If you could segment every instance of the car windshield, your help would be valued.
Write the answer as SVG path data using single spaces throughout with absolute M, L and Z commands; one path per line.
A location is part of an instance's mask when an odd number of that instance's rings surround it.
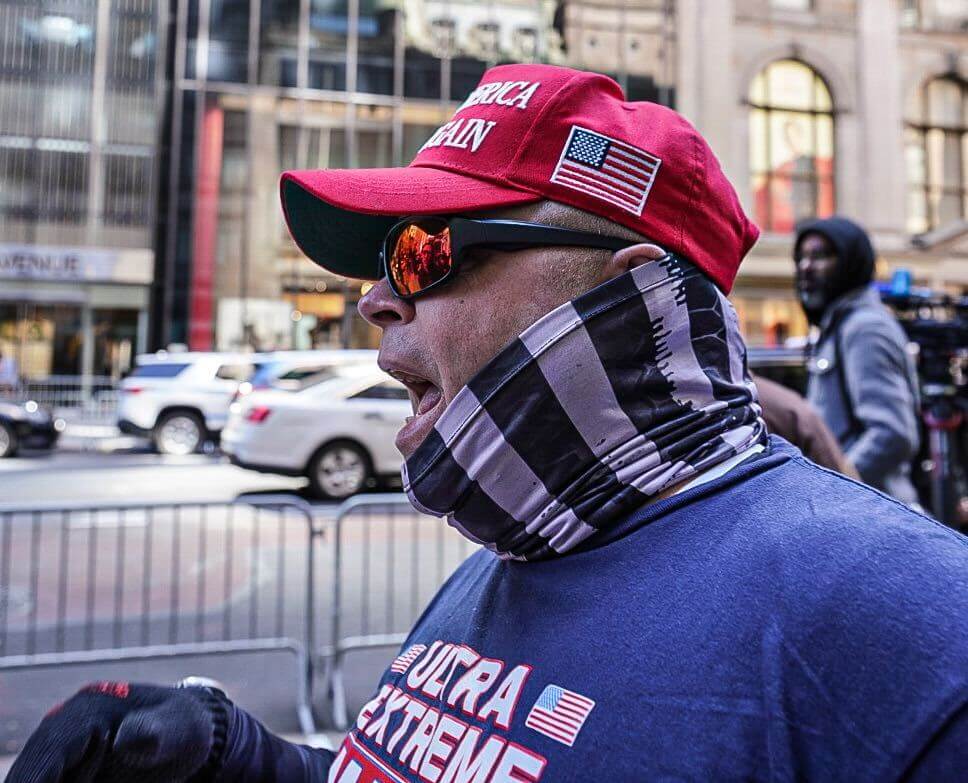
M 334 366 L 306 378 L 302 382 L 301 389 L 306 389 L 326 386 L 328 388 L 330 384 L 334 386 L 365 376 L 373 375 L 375 371 L 378 372 L 375 367 L 368 365 L 350 365 Z
M 329 367 L 326 371 L 308 377 L 302 381 L 302 385 L 299 390 L 315 396 L 325 397 L 330 395 L 341 396 L 346 390 L 346 386 L 354 390 L 359 389 L 361 379 L 370 378 L 374 383 L 387 378 L 372 366 L 366 365 L 344 365 Z
M 293 368 L 281 374 L 275 379 L 277 383 L 281 382 L 287 385 L 298 384 L 300 388 L 334 378 L 340 377 L 340 365 L 315 365 L 312 366 Z

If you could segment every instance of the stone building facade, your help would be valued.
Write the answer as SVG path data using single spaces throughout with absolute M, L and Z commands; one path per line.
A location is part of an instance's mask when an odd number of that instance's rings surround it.
M 871 230 L 879 253 L 879 278 L 887 278 L 900 266 L 911 270 L 917 283 L 956 292 L 968 292 L 968 6 L 961 0 L 906 2 L 899 0 L 680 0 L 676 3 L 677 109 L 692 120 L 712 144 L 747 207 L 764 229 L 762 238 L 743 267 L 734 298 L 752 341 L 767 342 L 803 332 L 804 324 L 788 293 L 792 284 L 791 237 L 788 225 L 771 226 L 758 212 L 756 162 L 758 151 L 751 117 L 762 96 L 753 96 L 755 80 L 776 63 L 793 62 L 809 67 L 829 93 L 829 111 L 817 112 L 832 123 L 832 150 L 814 150 L 814 172 L 831 176 L 831 188 L 817 188 L 819 212 L 832 210 L 854 218 Z M 933 98 L 932 116 L 925 116 L 928 90 Z

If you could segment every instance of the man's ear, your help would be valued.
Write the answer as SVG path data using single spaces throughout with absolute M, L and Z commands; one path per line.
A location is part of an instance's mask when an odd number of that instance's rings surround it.
M 612 255 L 603 267 L 601 282 L 606 282 L 619 276 L 643 264 L 659 259 L 666 255 L 666 251 L 657 245 L 643 242 L 618 251 Z

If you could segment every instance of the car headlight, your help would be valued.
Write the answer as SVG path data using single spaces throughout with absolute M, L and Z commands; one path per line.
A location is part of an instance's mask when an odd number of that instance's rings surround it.
M 66 429 L 66 423 L 64 419 L 58 418 L 53 421 L 54 430 L 59 433 L 63 433 Z
M 24 407 L 25 411 L 29 414 L 33 414 L 38 412 L 39 406 L 37 402 L 32 400 L 30 400 L 24 403 Z

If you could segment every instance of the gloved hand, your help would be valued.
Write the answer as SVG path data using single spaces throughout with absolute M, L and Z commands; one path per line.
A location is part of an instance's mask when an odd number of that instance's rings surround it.
M 135 684 L 102 682 L 89 685 L 47 715 L 31 736 L 8 774 L 7 783 L 185 783 L 204 783 L 215 777 L 225 746 L 228 718 L 222 695 L 213 689 L 196 687 L 176 688 Z

